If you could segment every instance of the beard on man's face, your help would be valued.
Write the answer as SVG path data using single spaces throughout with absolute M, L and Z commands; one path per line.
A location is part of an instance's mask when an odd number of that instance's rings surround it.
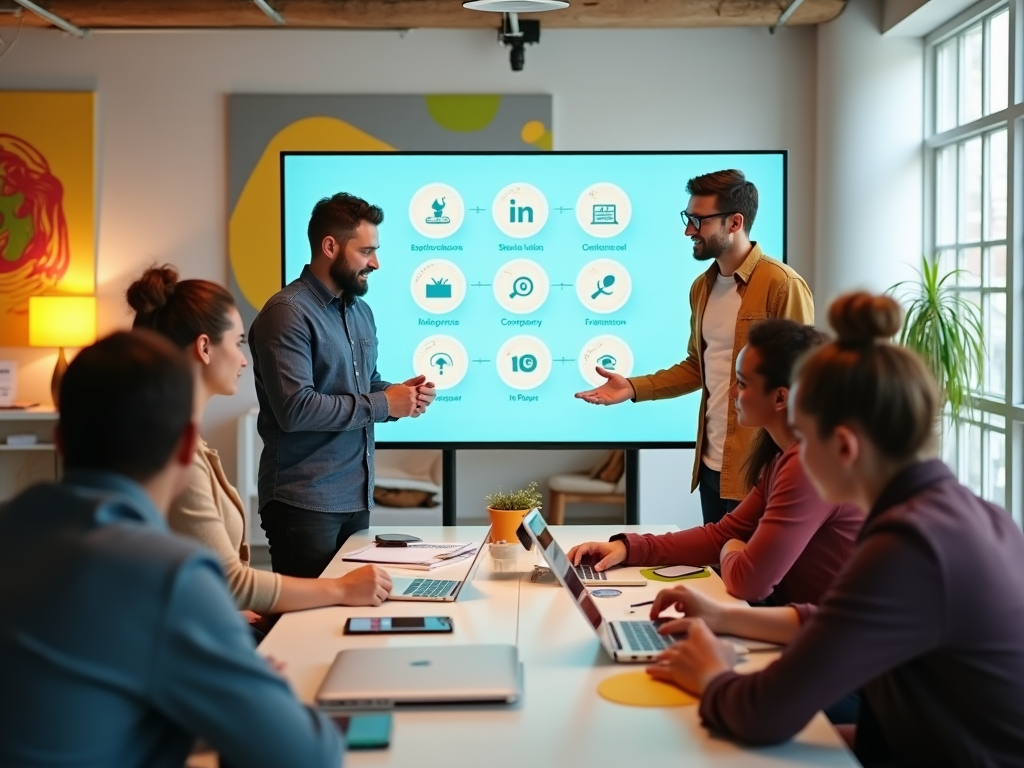
M 698 261 L 705 261 L 716 259 L 725 253 L 731 244 L 727 233 L 719 233 L 707 239 L 701 238 L 693 244 L 693 258 Z
M 354 270 L 342 260 L 337 258 L 331 263 L 330 272 L 331 278 L 341 290 L 343 296 L 349 303 L 356 297 L 364 296 L 368 291 L 368 282 L 367 277 L 374 269 L 369 267 L 360 271 Z

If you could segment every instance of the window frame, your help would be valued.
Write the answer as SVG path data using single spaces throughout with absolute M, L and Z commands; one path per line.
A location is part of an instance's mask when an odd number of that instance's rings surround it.
M 981 0 L 925 37 L 924 98 L 925 115 L 923 244 L 925 253 L 936 256 L 940 250 L 936 243 L 936 226 L 938 197 L 936 185 L 936 160 L 939 150 L 1005 127 L 1007 132 L 1006 227 L 1006 347 L 1004 360 L 988 360 L 987 365 L 1004 365 L 1005 391 L 1002 398 L 985 393 L 985 376 L 974 399 L 974 416 L 953 431 L 959 465 L 964 465 L 960 443 L 969 423 L 988 420 L 992 415 L 1004 419 L 1005 505 L 1019 525 L 1024 525 L 1024 67 L 1024 0 Z M 982 117 L 941 132 L 937 131 L 938 88 L 937 55 L 939 46 L 983 21 L 982 66 Z M 990 39 L 988 18 L 1005 9 L 1009 11 L 1008 30 L 1009 39 L 1006 108 L 984 115 L 990 105 L 989 80 Z M 963 73 L 960 43 L 957 47 L 957 116 L 963 115 L 959 91 Z M 982 175 L 983 211 L 988 190 L 987 140 L 983 152 Z M 977 292 L 983 296 L 992 288 L 983 278 Z M 943 246 L 959 250 L 962 246 L 958 230 L 955 244 Z M 983 230 L 981 248 L 989 247 L 988 233 Z M 957 218 L 961 216 L 958 181 Z

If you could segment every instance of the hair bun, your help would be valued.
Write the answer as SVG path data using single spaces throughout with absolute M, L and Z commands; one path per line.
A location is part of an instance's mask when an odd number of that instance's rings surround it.
M 165 265 L 161 267 L 152 267 L 146 270 L 141 277 L 128 288 L 126 295 L 128 303 L 139 317 L 151 314 L 164 307 L 169 299 L 173 294 L 178 281 L 178 272 L 172 265 Z
M 902 310 L 898 302 L 888 295 L 875 295 L 865 292 L 856 292 L 843 295 L 834 300 L 830 306 L 828 315 L 829 323 L 836 333 L 838 344 L 845 346 L 862 346 L 893 337 L 900 329 L 902 322 Z

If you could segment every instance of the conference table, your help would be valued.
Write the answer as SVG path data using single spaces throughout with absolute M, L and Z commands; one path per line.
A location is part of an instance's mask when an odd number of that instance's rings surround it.
M 520 552 L 517 572 L 497 572 L 488 552 L 483 553 L 472 581 L 466 584 L 456 602 L 387 601 L 381 607 L 333 607 L 284 615 L 260 645 L 260 652 L 285 663 L 284 674 L 300 699 L 310 704 L 328 668 L 340 649 L 358 647 L 494 644 L 516 644 L 523 667 L 523 696 L 517 704 L 403 708 L 394 711 L 391 746 L 383 750 L 347 752 L 344 765 L 462 768 L 540 768 L 548 766 L 643 766 L 649 768 L 688 766 L 855 766 L 859 765 L 821 712 L 790 742 L 769 747 L 746 747 L 710 733 L 700 725 L 697 706 L 637 707 L 614 704 L 599 696 L 597 687 L 605 677 L 643 669 L 643 665 L 614 663 L 605 653 L 595 635 L 559 584 L 531 581 L 532 566 L 544 564 L 537 550 Z M 441 635 L 349 636 L 342 632 L 348 616 L 433 616 L 451 616 L 455 632 Z M 648 608 L 631 609 L 629 604 L 651 599 L 666 585 L 650 581 L 646 587 L 621 587 L 621 596 L 596 600 L 608 619 L 646 618 Z M 619 530 L 662 533 L 674 526 L 554 526 L 549 529 L 565 550 L 586 540 L 605 540 Z M 428 542 L 482 542 L 487 529 L 476 526 L 402 528 Z M 345 553 L 372 542 L 376 533 L 396 531 L 373 527 L 352 537 L 323 574 L 334 578 L 361 565 L 343 560 Z M 714 573 L 708 578 L 689 580 L 684 583 L 719 599 L 733 600 Z M 430 572 L 434 578 L 462 578 L 471 567 L 468 559 Z M 772 661 L 773 653 L 753 653 L 737 669 L 753 671 Z M 393 569 L 393 574 L 414 577 L 424 572 Z

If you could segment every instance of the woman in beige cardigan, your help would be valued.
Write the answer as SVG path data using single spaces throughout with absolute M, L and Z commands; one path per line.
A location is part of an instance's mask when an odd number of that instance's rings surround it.
M 221 558 L 230 589 L 240 610 L 261 614 L 274 614 L 332 605 L 379 605 L 386 599 L 392 584 L 387 572 L 368 564 L 339 578 L 323 579 L 298 578 L 250 568 L 245 532 L 246 518 L 240 496 L 225 476 L 217 452 L 199 440 L 189 486 L 173 505 L 168 517 L 171 529 L 202 542 Z M 231 294 L 221 285 L 203 280 L 178 280 L 177 270 L 167 265 L 149 269 L 127 291 L 127 301 L 136 313 L 133 328 L 147 328 L 163 334 L 188 352 L 193 362 L 195 374 L 194 420 L 199 424 L 211 396 L 236 394 L 240 374 L 248 362 L 243 354 L 244 332 L 241 318 Z

